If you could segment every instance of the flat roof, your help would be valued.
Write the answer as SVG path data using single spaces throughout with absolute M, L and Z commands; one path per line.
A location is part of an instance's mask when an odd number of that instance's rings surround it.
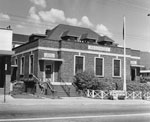
M 12 51 L 0 50 L 0 55 L 11 55 L 16 54 L 14 53 L 16 52 Z

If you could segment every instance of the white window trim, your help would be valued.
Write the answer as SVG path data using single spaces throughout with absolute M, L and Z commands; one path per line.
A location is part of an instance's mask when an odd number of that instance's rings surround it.
M 76 74 L 75 71 L 76 58 L 77 57 L 83 57 L 83 71 L 85 71 L 85 56 L 81 55 L 74 55 L 74 76 Z
M 94 57 L 94 73 L 96 77 L 104 77 L 104 57 Z M 103 67 L 102 71 L 102 75 L 96 75 L 96 59 L 102 59 L 102 66 L 103 64 L 102 69 Z
M 23 75 L 24 75 L 25 69 L 25 56 L 21 56 L 20 65 L 20 74 Z M 24 71 L 21 69 L 23 68 L 22 65 L 22 58 L 24 58 Z
M 29 56 L 29 74 L 31 74 L 31 59 L 30 57 L 32 54 L 33 58 L 33 74 L 34 72 L 34 54 L 32 52 Z
M 121 73 L 122 68 L 121 63 L 121 59 L 115 58 L 112 60 L 112 77 L 120 78 L 122 75 L 122 71 Z M 119 60 L 120 62 L 120 75 L 118 76 L 114 76 L 114 60 Z
M 14 64 L 17 65 L 18 65 L 18 60 L 17 55 L 14 60 Z M 17 61 L 17 62 L 16 63 L 16 61 Z

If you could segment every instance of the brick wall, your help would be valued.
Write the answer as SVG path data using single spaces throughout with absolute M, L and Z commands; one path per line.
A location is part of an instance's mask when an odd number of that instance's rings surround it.
M 63 80 L 67 82 L 71 82 L 74 75 L 74 56 L 76 55 L 80 55 L 85 56 L 85 70 L 94 70 L 94 58 L 99 56 L 104 58 L 104 78 L 112 79 L 112 62 L 114 58 L 122 59 L 121 60 L 121 77 L 117 79 L 123 80 L 123 71 L 124 73 L 123 66 L 123 48 L 117 47 L 108 47 L 111 48 L 111 51 L 109 52 L 94 50 L 95 54 L 94 53 L 90 54 L 91 51 L 92 53 L 92 50 L 88 50 L 88 45 L 92 45 L 90 44 L 81 43 L 77 42 L 61 41 L 62 42 L 53 40 L 40 39 L 40 40 L 30 43 L 24 45 L 15 49 L 17 54 L 18 53 L 38 46 L 43 47 L 47 47 L 43 50 L 36 50 L 32 52 L 34 55 L 34 65 L 35 63 L 34 70 L 34 74 L 41 78 L 42 76 L 42 71 L 40 71 L 40 65 L 38 59 L 44 57 L 44 53 L 53 53 L 57 59 L 59 58 L 64 59 L 64 62 L 60 63 L 59 62 L 55 62 L 55 81 L 58 81 L 58 75 L 57 71 L 59 70 L 59 66 L 57 65 L 60 65 L 60 72 L 59 72 Z M 20 73 L 20 59 L 22 55 L 26 56 L 25 57 L 25 65 L 26 67 L 25 76 L 28 76 L 28 71 L 29 71 L 28 67 L 29 63 L 28 64 L 30 51 L 25 54 L 23 54 L 17 56 L 18 58 L 18 69 Z M 128 57 L 127 60 L 127 80 L 130 80 L 130 61 L 132 60 L 136 60 L 138 63 L 139 65 L 140 61 L 139 59 L 132 59 Z M 139 56 L 140 52 L 136 50 L 132 50 L 128 48 L 127 49 L 127 55 L 135 56 Z M 58 48 L 65 49 L 72 49 L 69 51 L 62 50 L 59 52 L 51 49 L 54 49 L 53 48 L 60 49 Z M 119 56 L 112 56 L 108 54 L 112 54 L 110 53 L 122 55 L 121 57 Z M 106 55 L 100 54 L 100 52 L 104 52 L 109 55 Z M 84 53 L 82 52 L 77 51 L 79 50 L 81 50 L 85 51 Z M 51 50 L 46 50 L 48 48 L 52 48 L 50 49 Z M 88 51 L 88 53 L 85 52 Z M 94 45 L 97 46 L 99 45 Z

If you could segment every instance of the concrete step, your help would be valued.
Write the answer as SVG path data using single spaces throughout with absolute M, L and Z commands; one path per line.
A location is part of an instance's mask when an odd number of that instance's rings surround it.
M 78 97 L 79 96 L 76 91 L 75 87 L 72 85 L 68 85 L 68 86 L 70 89 L 70 91 L 65 91 L 63 87 L 63 86 L 59 85 L 53 85 L 55 92 L 56 90 L 56 95 L 60 97 Z M 48 90 L 47 93 L 47 95 L 51 95 L 52 94 L 50 90 Z M 64 87 L 65 87 L 66 86 L 64 86 Z M 66 90 L 67 90 L 67 89 L 66 88 Z M 67 93 L 66 94 L 66 92 L 67 92 Z

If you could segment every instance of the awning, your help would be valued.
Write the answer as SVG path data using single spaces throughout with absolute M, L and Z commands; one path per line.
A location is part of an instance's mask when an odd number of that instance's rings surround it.
M 145 66 L 142 65 L 132 64 L 131 67 L 136 67 L 143 68 Z
M 11 65 L 11 67 L 18 67 L 18 65 Z
M 141 70 L 140 73 L 150 73 L 150 70 Z
M 63 62 L 64 60 L 63 59 L 59 59 L 49 58 L 41 58 L 38 60 L 43 60 L 54 61 L 58 61 Z

